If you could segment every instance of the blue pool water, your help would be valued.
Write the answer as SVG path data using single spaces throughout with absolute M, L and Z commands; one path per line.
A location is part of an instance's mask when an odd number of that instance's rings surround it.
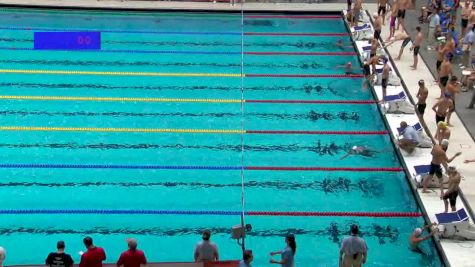
M 97 131 L 91 128 L 307 131 L 359 131 L 370 132 L 386 130 L 375 104 L 244 103 L 242 111 L 241 100 L 310 100 L 362 101 L 374 99 L 361 78 L 332 77 L 252 77 L 252 74 L 272 74 L 343 75 L 344 70 L 335 66 L 350 62 L 359 65 L 356 55 L 283 55 L 276 52 L 322 53 L 329 52 L 355 52 L 336 48 L 335 43 L 338 37 L 349 43 L 349 36 L 318 36 L 318 34 L 347 34 L 343 21 L 339 19 L 245 18 L 243 30 L 240 14 L 200 13 L 125 13 L 5 9 L 0 12 L 0 61 L 1 65 L 0 154 L 0 245 L 8 250 L 7 264 L 41 263 L 58 240 L 65 240 L 67 249 L 78 263 L 83 236 L 89 235 L 106 250 L 109 262 L 115 262 L 125 246 L 124 238 L 135 237 L 150 261 L 191 261 L 194 246 L 204 228 L 211 229 L 223 259 L 240 259 L 241 249 L 230 237 L 230 228 L 241 223 L 240 211 L 313 212 L 324 211 L 347 212 L 420 212 L 403 172 L 244 170 L 242 180 L 240 166 L 274 167 L 401 168 L 387 135 L 315 134 L 262 134 L 170 132 L 165 133 Z M 395 218 L 263 216 L 245 215 L 245 222 L 254 226 L 246 239 L 246 247 L 254 251 L 256 266 L 268 266 L 269 252 L 284 248 L 284 235 L 295 233 L 298 246 L 296 266 L 337 266 L 338 245 L 353 223 L 358 223 L 370 249 L 368 266 L 442 266 L 432 242 L 424 243 L 425 256 L 408 251 L 407 242 L 411 231 L 424 223 L 422 218 Z M 102 51 L 39 51 L 32 48 L 34 31 L 101 31 Z M 218 215 L 143 214 L 80 214 L 77 210 L 110 211 L 224 211 Z M 353 145 L 364 145 L 379 151 L 374 158 L 350 157 L 340 160 Z M 172 101 L 168 102 L 129 101 L 132 98 L 165 98 L 239 100 L 229 103 Z M 35 99 L 31 96 L 58 97 L 92 97 L 94 101 Z M 52 211 L 56 214 L 9 214 L 24 209 Z M 179 76 L 136 76 L 136 72 L 157 73 L 175 73 Z M 180 166 L 213 166 L 230 167 L 221 169 L 180 169 Z M 177 169 L 145 169 L 132 166 L 178 166 Z M 106 166 L 130 166 L 128 169 L 90 168 L 90 164 Z M 88 128 L 88 131 L 53 131 L 49 128 Z M 101 98 L 125 98 L 121 101 L 97 101 Z M 58 71 L 83 71 L 89 73 L 75 74 Z M 244 187 L 244 207 L 240 201 Z M 241 55 L 242 30 L 244 56 Z M 42 127 L 39 132 L 27 127 Z M 37 73 L 46 69 L 54 73 Z M 111 75 L 125 71 L 127 75 Z M 58 168 L 73 165 L 79 168 Z M 241 80 L 241 69 L 246 76 Z

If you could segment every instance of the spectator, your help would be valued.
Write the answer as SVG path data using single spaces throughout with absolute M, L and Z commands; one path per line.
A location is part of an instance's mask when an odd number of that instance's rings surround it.
M 48 257 L 47 257 L 45 262 L 47 266 L 54 267 L 69 267 L 73 265 L 74 263 L 72 257 L 64 252 L 65 248 L 65 244 L 64 241 L 58 241 L 57 244 L 57 250 L 58 251 L 49 253 Z
M 402 137 L 398 142 L 399 147 L 405 151 L 410 154 L 412 154 L 419 143 L 419 137 L 417 132 L 414 128 L 414 127 L 410 126 L 404 121 L 403 120 L 400 124 Z
M 440 144 L 443 139 L 449 140 L 450 138 L 451 132 L 446 122 L 440 121 L 437 125 L 437 130 L 436 134 L 434 138 L 436 138 L 438 144 Z
M 448 185 L 448 189 L 447 190 L 441 197 L 442 200 L 443 198 L 445 210 L 444 212 L 447 213 L 448 211 L 448 206 L 450 200 L 450 204 L 452 212 L 456 212 L 456 200 L 458 196 L 459 192 L 459 187 L 461 180 L 461 176 L 459 172 L 457 171 L 455 167 L 452 166 L 447 169 L 447 173 L 449 177 Z
M 426 225 L 421 228 L 416 228 L 411 235 L 409 239 L 409 245 L 411 250 L 422 254 L 427 254 L 419 247 L 420 243 L 430 238 L 434 235 L 435 231 L 431 231 L 429 235 L 422 237 L 421 236 L 424 230 L 429 229 L 433 224 L 429 225 Z
M 0 247 L 0 267 L 3 267 L 3 263 L 6 257 L 6 250 L 2 247 Z
M 203 240 L 196 245 L 194 253 L 194 259 L 196 262 L 209 261 L 218 261 L 219 259 L 219 255 L 217 245 L 213 242 L 210 241 L 211 234 L 210 230 L 204 230 L 202 234 L 202 238 Z
M 473 29 L 473 25 L 470 25 L 467 27 L 467 31 L 462 41 L 462 47 L 463 51 L 468 52 L 472 51 L 471 50 L 471 48 L 475 39 L 475 34 L 472 29 Z
M 433 44 L 435 40 L 435 31 L 438 25 L 439 27 L 440 25 L 440 21 L 439 10 L 437 10 L 430 18 L 429 26 L 427 38 L 428 44 L 429 46 Z
M 81 255 L 81 260 L 79 266 L 80 267 L 102 267 L 102 261 L 106 260 L 106 256 L 105 252 L 103 248 L 94 246 L 92 237 L 86 237 L 82 240 L 84 244 L 87 249 L 87 251 Z
M 138 246 L 136 239 L 132 238 L 125 239 L 128 244 L 128 250 L 127 250 L 121 254 L 117 262 L 117 267 L 139 267 L 147 264 L 146 258 L 143 251 L 137 249 L 137 244 Z
M 279 264 L 283 266 L 281 267 L 294 267 L 294 259 L 296 251 L 296 245 L 295 236 L 292 234 L 288 234 L 286 237 L 285 241 L 287 245 L 283 250 L 275 252 L 271 252 L 270 255 L 272 256 L 277 254 L 281 254 L 281 261 L 279 261 L 272 259 L 271 258 L 270 263 L 275 264 Z
M 464 36 L 466 32 L 468 24 L 469 17 L 471 13 L 472 9 L 472 4 L 470 0 L 466 0 L 465 3 L 466 4 L 462 6 L 461 17 L 461 32 L 462 36 Z M 468 29 L 469 31 L 471 30 L 469 29 Z
M 253 259 L 253 255 L 251 250 L 245 250 L 243 253 L 243 260 L 241 260 L 238 267 L 251 267 L 251 263 Z
M 358 237 L 359 229 L 357 225 L 351 225 L 351 236 L 344 238 L 341 244 L 339 258 L 340 266 L 347 267 L 360 266 L 366 263 L 367 257 L 367 251 L 368 249 L 366 243 L 362 238 Z
M 457 152 L 453 157 L 449 159 L 446 153 L 449 144 L 448 140 L 445 139 L 440 142 L 440 144 L 435 144 L 431 152 L 432 158 L 430 165 L 429 175 L 425 176 L 423 182 L 423 188 L 422 193 L 430 193 L 427 191 L 428 185 L 430 180 L 432 180 L 434 173 L 439 178 L 439 182 L 441 194 L 441 198 L 443 195 L 443 187 L 442 172 L 441 165 L 443 165 L 445 169 L 448 169 L 448 163 L 450 163 L 457 157 L 461 155 L 461 152 Z

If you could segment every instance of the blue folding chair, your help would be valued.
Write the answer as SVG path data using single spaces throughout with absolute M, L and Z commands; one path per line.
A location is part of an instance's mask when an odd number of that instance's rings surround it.
M 404 91 L 401 91 L 399 94 L 395 95 L 387 95 L 384 99 L 384 101 L 388 102 L 389 101 L 402 100 L 406 99 L 406 95 L 405 95 Z

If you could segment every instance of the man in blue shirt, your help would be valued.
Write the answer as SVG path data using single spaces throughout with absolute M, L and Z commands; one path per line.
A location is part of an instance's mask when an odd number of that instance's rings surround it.
M 413 153 L 419 142 L 419 137 L 417 131 L 412 126 L 408 126 L 408 124 L 404 121 L 403 120 L 400 124 L 402 137 L 399 141 L 398 143 L 399 147 L 408 153 L 411 154 Z
M 475 39 L 475 34 L 472 29 L 473 27 L 473 25 L 468 25 L 466 33 L 462 41 L 462 45 L 463 51 L 465 51 L 469 52 L 471 49 L 471 47 Z

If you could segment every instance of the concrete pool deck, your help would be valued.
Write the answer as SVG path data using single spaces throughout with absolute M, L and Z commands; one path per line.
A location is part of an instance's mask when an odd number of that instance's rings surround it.
M 20 6 L 55 7 L 109 8 L 114 9 L 165 9 L 212 10 L 237 11 L 241 9 L 240 3 L 233 6 L 227 3 L 180 2 L 144 1 L 113 1 L 79 0 L 0 0 L 0 4 Z M 455 126 L 452 130 L 451 144 L 448 152 L 449 156 L 460 150 L 464 154 L 453 162 L 465 178 L 462 182 L 461 186 L 471 206 L 475 206 L 475 181 L 469 178 L 475 176 L 475 165 L 464 164 L 463 160 L 469 158 L 475 158 L 475 143 L 464 127 L 456 114 L 452 115 L 452 122 Z M 429 90 L 428 106 L 425 117 L 427 125 L 432 132 L 435 128 L 434 115 L 431 108 L 439 91 L 438 86 L 427 82 L 433 80 L 433 76 L 420 58 L 418 71 L 411 71 L 409 67 L 412 62 L 412 56 L 407 48 L 401 61 L 394 62 L 414 99 L 417 88 L 417 82 L 420 78 L 425 80 Z M 475 242 L 456 242 L 449 240 L 440 240 L 451 266 L 473 266 L 475 261 Z M 271 3 L 246 3 L 243 10 L 264 11 L 319 11 L 323 10 L 330 11 L 341 11 L 345 4 L 295 4 L 281 3 L 277 4 Z M 443 212 L 443 205 L 436 190 L 428 194 L 419 194 L 430 217 L 432 220 L 435 213 Z M 390 54 L 394 56 L 399 49 L 400 43 L 396 43 L 388 48 Z M 376 4 L 366 4 L 365 6 L 372 14 L 376 9 Z M 388 31 L 388 24 L 383 30 L 382 38 L 386 38 Z M 422 157 L 417 159 L 425 162 L 426 158 Z M 398 124 L 396 115 L 394 124 Z M 405 119 L 404 114 L 398 118 Z

